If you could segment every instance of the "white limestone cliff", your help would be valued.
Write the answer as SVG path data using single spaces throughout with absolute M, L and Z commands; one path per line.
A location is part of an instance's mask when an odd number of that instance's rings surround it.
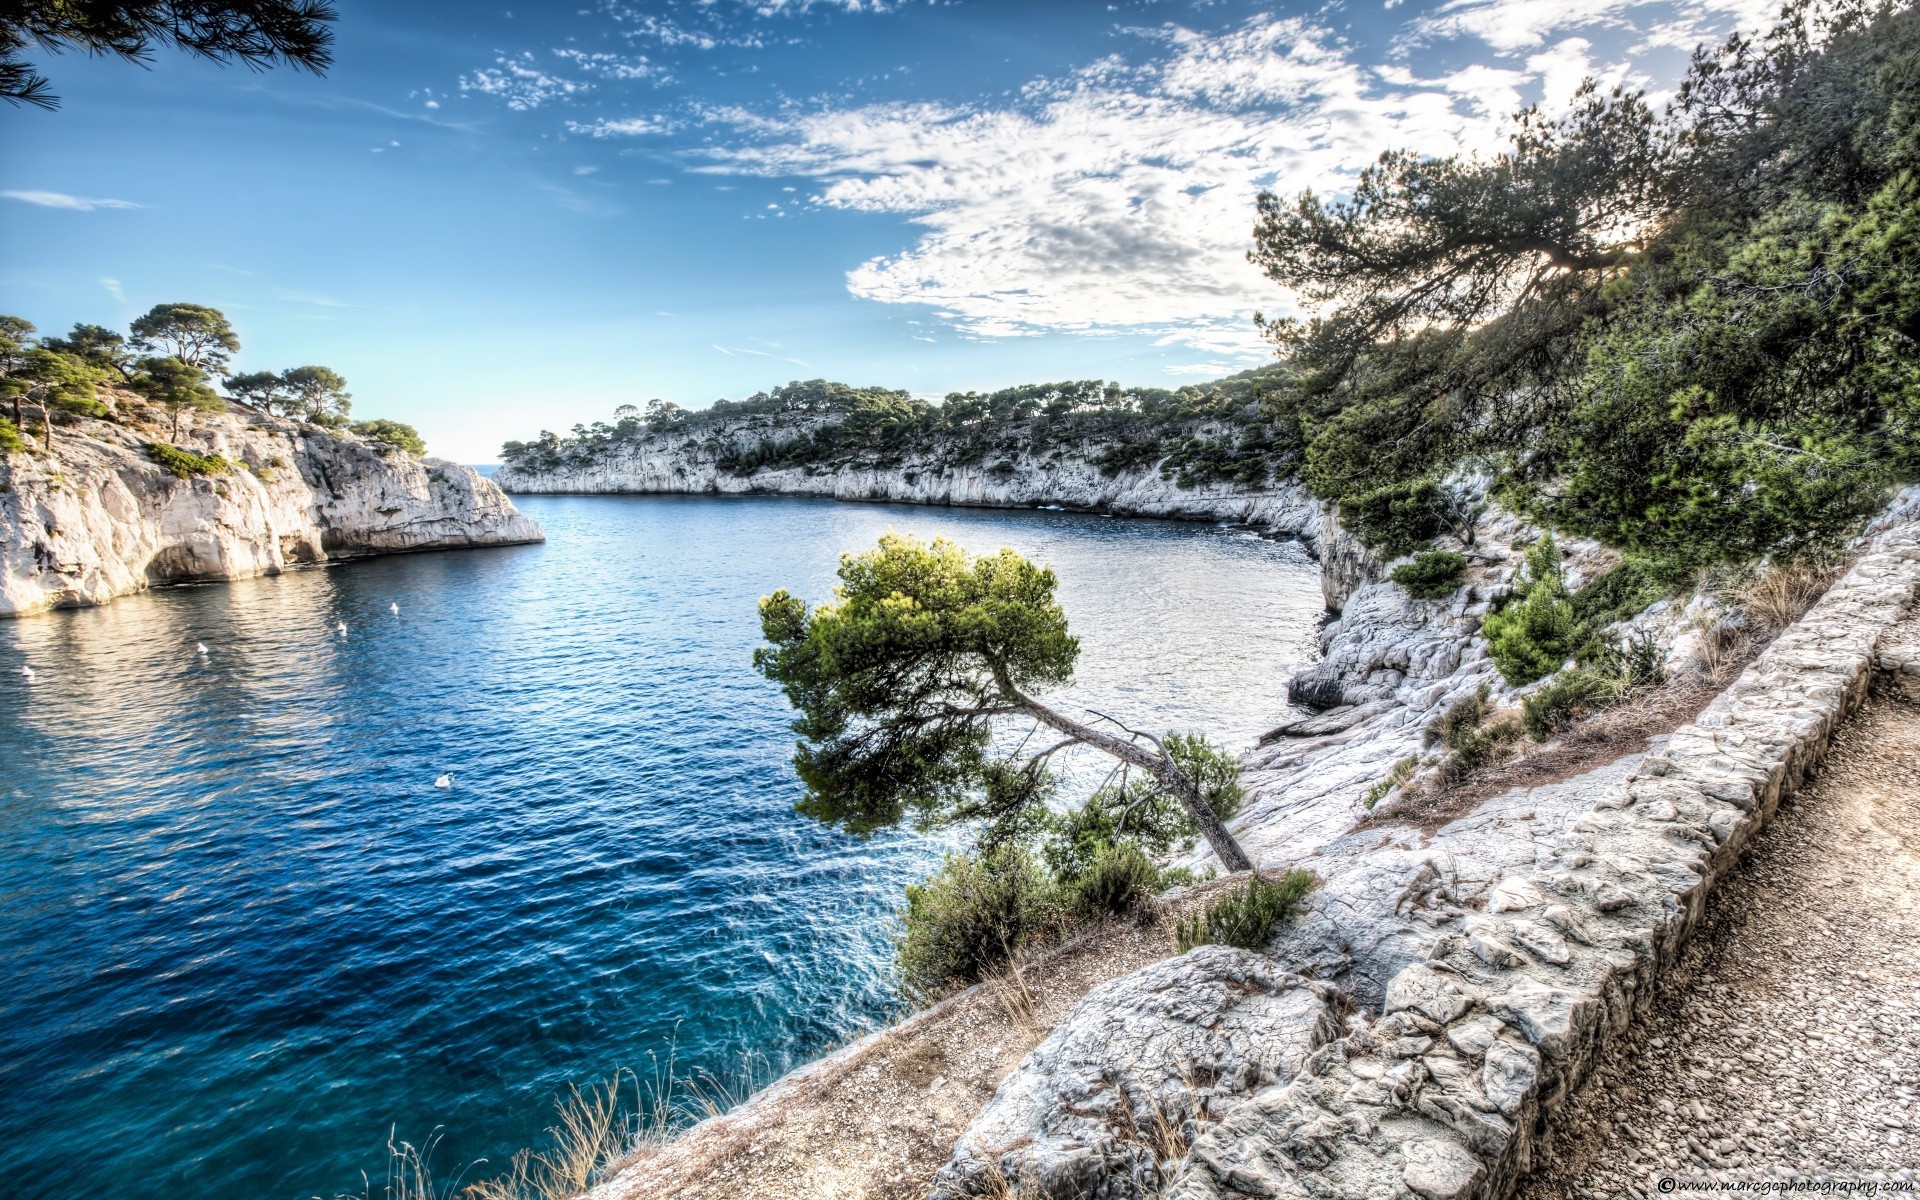
M 542 541 L 544 534 L 491 482 L 464 465 L 383 451 L 367 439 L 232 406 L 220 414 L 200 417 L 177 443 L 194 454 L 222 456 L 234 467 L 218 474 L 180 478 L 153 461 L 145 447 L 164 438 L 157 431 L 92 419 L 56 428 L 53 450 L 0 458 L 0 617 L 25 615 L 53 608 L 95 605 L 160 583 L 241 578 L 277 573 L 292 565 L 374 554 Z

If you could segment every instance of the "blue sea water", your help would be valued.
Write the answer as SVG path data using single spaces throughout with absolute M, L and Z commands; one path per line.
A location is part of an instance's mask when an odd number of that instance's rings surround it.
M 1154 729 L 1200 729 L 1239 749 L 1284 713 L 1286 676 L 1308 658 L 1321 606 L 1315 569 L 1300 547 L 1215 527 L 1059 513 L 947 510 L 786 499 L 523 498 L 551 539 L 542 546 L 398 556 L 238 583 L 175 588 L 0 626 L 0 1193 L 24 1200 L 83 1195 L 297 1199 L 363 1193 L 362 1169 L 378 1178 L 390 1129 L 417 1143 L 440 1127 L 439 1167 L 505 1157 L 538 1139 L 559 1088 L 673 1057 L 678 1071 L 767 1078 L 884 1019 L 898 1004 L 889 971 L 891 920 L 903 886 L 931 870 L 951 840 L 904 832 L 859 841 L 796 816 L 788 712 L 777 690 L 751 670 L 756 598 L 778 586 L 824 597 L 841 551 L 868 547 L 888 527 L 988 551 L 1005 544 L 1052 564 L 1083 655 L 1066 707 L 1092 706 Z

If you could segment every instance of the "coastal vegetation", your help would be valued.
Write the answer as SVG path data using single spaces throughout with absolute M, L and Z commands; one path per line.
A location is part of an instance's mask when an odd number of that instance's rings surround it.
M 193 303 L 163 303 L 132 321 L 127 334 L 99 325 L 79 323 L 65 336 L 37 336 L 36 326 L 22 318 L 0 314 L 0 400 L 10 408 L 10 418 L 0 418 L 0 455 L 29 452 L 28 413 L 33 415 L 43 451 L 53 451 L 56 428 L 88 417 L 141 428 L 153 409 L 165 416 L 168 442 L 177 442 L 195 414 L 223 412 L 229 402 L 332 430 L 345 430 L 373 442 L 382 452 L 424 456 L 426 443 L 412 426 L 384 418 L 350 423 L 351 399 L 346 380 L 332 368 L 316 365 L 229 375 L 220 381 L 225 397 L 211 383 L 240 349 L 240 339 L 221 310 Z M 190 465 L 202 456 L 176 446 L 149 443 L 148 454 L 177 475 L 208 474 L 211 470 Z
M 1262 949 L 1271 937 L 1274 927 L 1296 913 L 1319 880 L 1310 871 L 1293 869 L 1271 880 L 1256 872 L 1248 876 L 1244 883 L 1176 924 L 1175 947 L 1182 953 L 1202 944 L 1223 944 L 1250 950 Z
M 1008 550 L 977 557 L 944 540 L 925 543 L 888 533 L 875 551 L 843 557 L 833 599 L 813 607 L 782 589 L 760 601 L 764 645 L 753 660 L 799 710 L 794 766 L 806 790 L 799 812 L 860 835 L 909 822 L 925 829 L 964 822 L 976 827 L 979 853 L 953 855 L 937 875 L 909 891 L 899 961 L 909 986 L 924 993 L 976 979 L 1071 917 L 1132 911 L 1169 881 L 1147 858 L 1204 838 L 1228 871 L 1247 871 L 1252 864 L 1224 824 L 1242 798 L 1233 760 L 1198 736 L 1146 734 L 1102 713 L 1083 723 L 1036 698 L 1071 681 L 1079 647 L 1054 596 L 1056 575 Z M 1098 751 L 1114 761 L 1109 779 L 1077 808 L 1060 811 L 1051 759 L 1076 746 Z

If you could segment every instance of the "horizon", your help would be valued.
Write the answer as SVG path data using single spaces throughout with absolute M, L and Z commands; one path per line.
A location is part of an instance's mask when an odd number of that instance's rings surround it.
M 418 426 L 435 456 L 492 465 L 502 442 L 609 418 L 614 407 L 658 397 L 694 409 L 810 377 L 903 389 L 925 398 L 1051 380 L 1102 378 L 1146 388 L 1204 382 L 1272 361 L 1251 314 L 1292 312 L 1286 293 L 1246 262 L 1257 191 L 1339 193 L 1381 150 L 1404 146 L 1435 154 L 1496 149 L 1513 113 L 1531 102 L 1557 109 L 1585 76 L 1665 97 L 1696 44 L 1771 23 L 1771 0 L 1409 0 L 1344 4 L 1126 3 L 1017 8 L 1003 3 L 867 3 L 862 0 L 724 0 L 475 11 L 442 2 L 374 6 L 341 3 L 333 69 L 322 79 L 282 69 L 256 74 L 160 52 L 147 70 L 71 55 L 32 55 L 64 101 L 58 112 L 10 109 L 0 199 L 14 253 L 0 275 L 0 307 L 57 334 L 79 321 L 120 326 L 158 302 L 186 300 L 223 308 L 243 338 L 237 371 L 322 363 L 347 376 L 358 418 L 386 417 Z

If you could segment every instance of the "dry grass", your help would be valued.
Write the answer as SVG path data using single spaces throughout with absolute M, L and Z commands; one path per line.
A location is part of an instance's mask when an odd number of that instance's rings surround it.
M 1151 920 L 1118 919 L 1086 924 L 1069 940 L 788 1076 L 743 1105 L 664 1144 L 642 1148 L 632 1165 L 595 1195 L 606 1200 L 737 1200 L 924 1200 L 934 1171 L 947 1160 L 955 1141 L 1009 1072 L 1095 986 L 1172 955 L 1171 931 L 1179 919 L 1237 882 L 1230 877 L 1170 896 Z M 1179 1122 L 1169 1115 L 1166 1131 L 1142 1131 L 1142 1140 L 1173 1151 L 1181 1143 Z M 1010 1198 L 1024 1195 L 1008 1183 Z
M 1799 620 L 1827 590 L 1839 573 L 1837 569 L 1816 567 L 1802 563 L 1772 564 L 1737 594 L 1736 602 L 1741 610 L 1770 633 L 1779 631 Z

